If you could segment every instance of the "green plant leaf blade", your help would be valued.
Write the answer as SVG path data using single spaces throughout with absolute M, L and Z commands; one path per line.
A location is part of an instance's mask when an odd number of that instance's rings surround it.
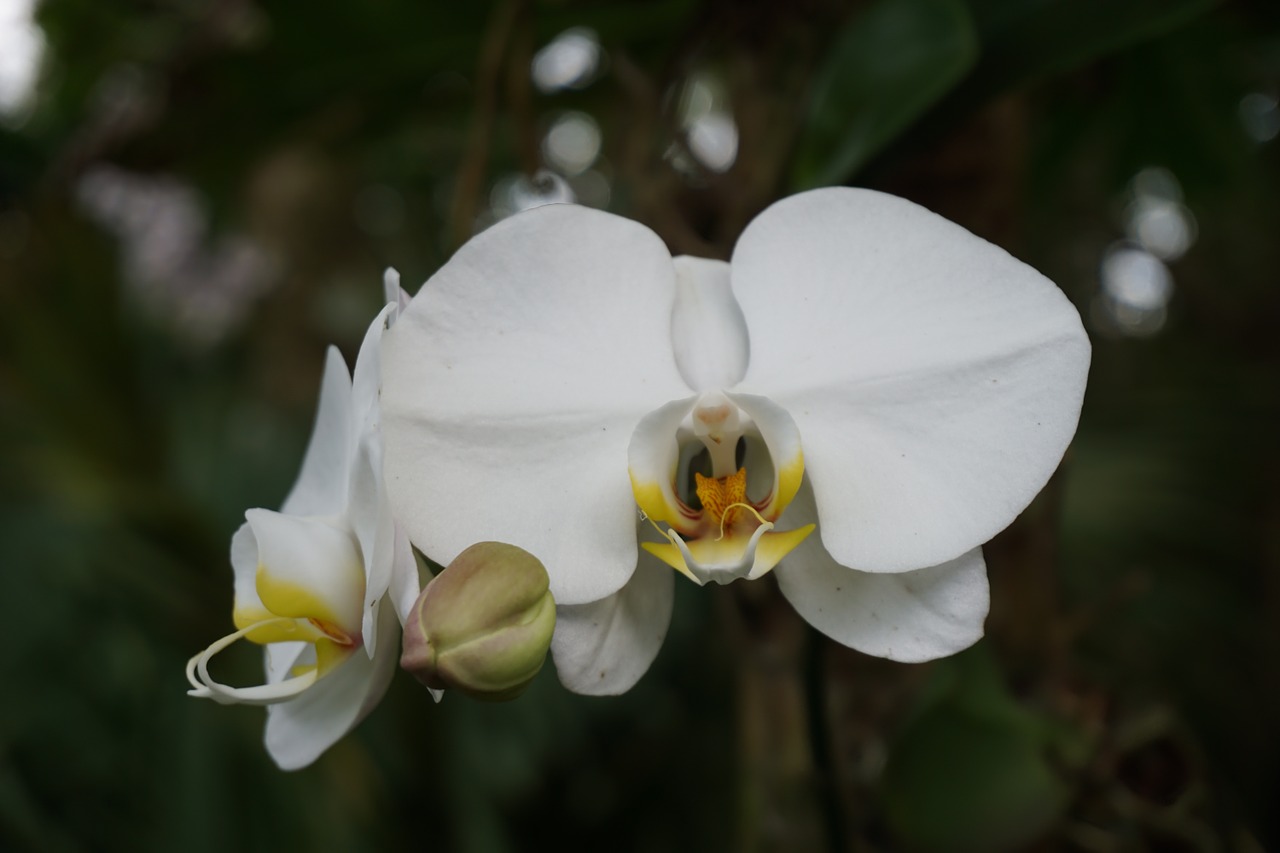
M 792 172 L 792 184 L 799 189 L 842 183 L 967 75 L 977 59 L 980 45 L 966 6 L 958 0 L 879 0 L 849 22 L 837 37 L 818 72 Z

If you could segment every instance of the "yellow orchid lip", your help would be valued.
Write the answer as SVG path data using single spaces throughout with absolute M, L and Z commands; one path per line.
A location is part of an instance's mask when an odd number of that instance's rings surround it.
M 814 525 L 778 532 L 773 526 L 799 490 L 805 469 L 797 428 L 787 413 L 763 397 L 707 391 L 695 399 L 668 404 L 641 420 L 632 439 L 630 477 L 634 496 L 642 514 L 666 541 L 641 544 L 644 549 L 700 585 L 712 580 L 724 584 L 738 578 L 756 579 L 772 569 L 814 530 Z M 711 458 L 711 477 L 695 471 L 693 490 L 700 508 L 694 509 L 677 493 L 679 435 L 699 439 Z M 747 490 L 750 453 L 747 465 L 736 464 L 736 445 L 746 434 L 762 441 L 773 468 L 772 486 L 761 500 L 751 500 Z
M 347 618 L 347 626 L 321 592 L 302 583 L 281 577 L 260 561 L 254 574 L 256 600 L 237 598 L 232 618 L 237 630 L 219 639 L 189 660 L 186 670 L 192 696 L 211 699 L 224 704 L 270 705 L 290 700 L 305 691 L 347 659 L 363 645 L 359 623 Z M 265 646 L 279 643 L 300 642 L 309 645 L 282 680 L 249 687 L 236 687 L 220 682 L 209 673 L 209 662 L 222 651 L 241 640 Z
M 773 524 L 765 522 L 748 536 L 740 534 L 722 539 L 703 538 L 686 542 L 673 532 L 666 531 L 667 543 L 643 542 L 642 548 L 700 585 L 713 581 L 720 584 L 726 584 L 741 577 L 752 581 L 769 572 L 816 528 L 815 523 L 789 531 L 773 531 Z

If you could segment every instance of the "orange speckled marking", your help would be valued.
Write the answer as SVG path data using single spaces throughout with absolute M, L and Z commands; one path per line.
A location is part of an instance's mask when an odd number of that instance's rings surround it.
M 709 514 L 717 524 L 724 526 L 732 526 L 742 508 L 732 505 L 746 503 L 746 468 L 740 468 L 735 474 L 720 478 L 711 478 L 695 473 L 696 491 L 705 512 Z

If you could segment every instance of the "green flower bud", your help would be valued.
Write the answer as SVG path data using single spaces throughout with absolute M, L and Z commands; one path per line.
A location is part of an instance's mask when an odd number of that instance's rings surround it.
M 519 547 L 499 542 L 481 542 L 466 549 L 425 588 L 414 605 L 404 632 L 401 666 L 430 688 L 458 690 L 474 698 L 495 701 L 511 699 L 521 694 L 542 667 L 555 627 L 555 604 L 549 589 L 548 574 L 539 560 Z

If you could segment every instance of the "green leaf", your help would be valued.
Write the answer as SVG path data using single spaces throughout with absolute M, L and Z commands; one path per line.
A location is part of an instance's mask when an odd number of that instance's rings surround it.
M 1068 805 L 1071 791 L 1062 768 L 1081 763 L 1085 748 L 1079 733 L 1022 705 L 1007 691 L 997 666 L 981 645 L 941 664 L 932 690 L 926 691 L 924 706 L 894 742 L 883 775 L 880 792 L 888 825 L 903 848 L 924 851 L 996 851 L 1020 849 L 1050 827 Z
M 958 0 L 880 0 L 849 22 L 837 37 L 817 75 L 792 174 L 793 184 L 799 189 L 842 183 L 968 74 L 978 56 L 978 41 L 966 7 Z
M 1209 11 L 1217 0 L 1047 0 L 1020 0 L 969 0 L 968 5 L 983 43 L 984 60 L 980 75 L 983 79 L 996 78 L 1008 85 L 1019 83 L 1071 70 L 1101 56 L 1164 34 Z

